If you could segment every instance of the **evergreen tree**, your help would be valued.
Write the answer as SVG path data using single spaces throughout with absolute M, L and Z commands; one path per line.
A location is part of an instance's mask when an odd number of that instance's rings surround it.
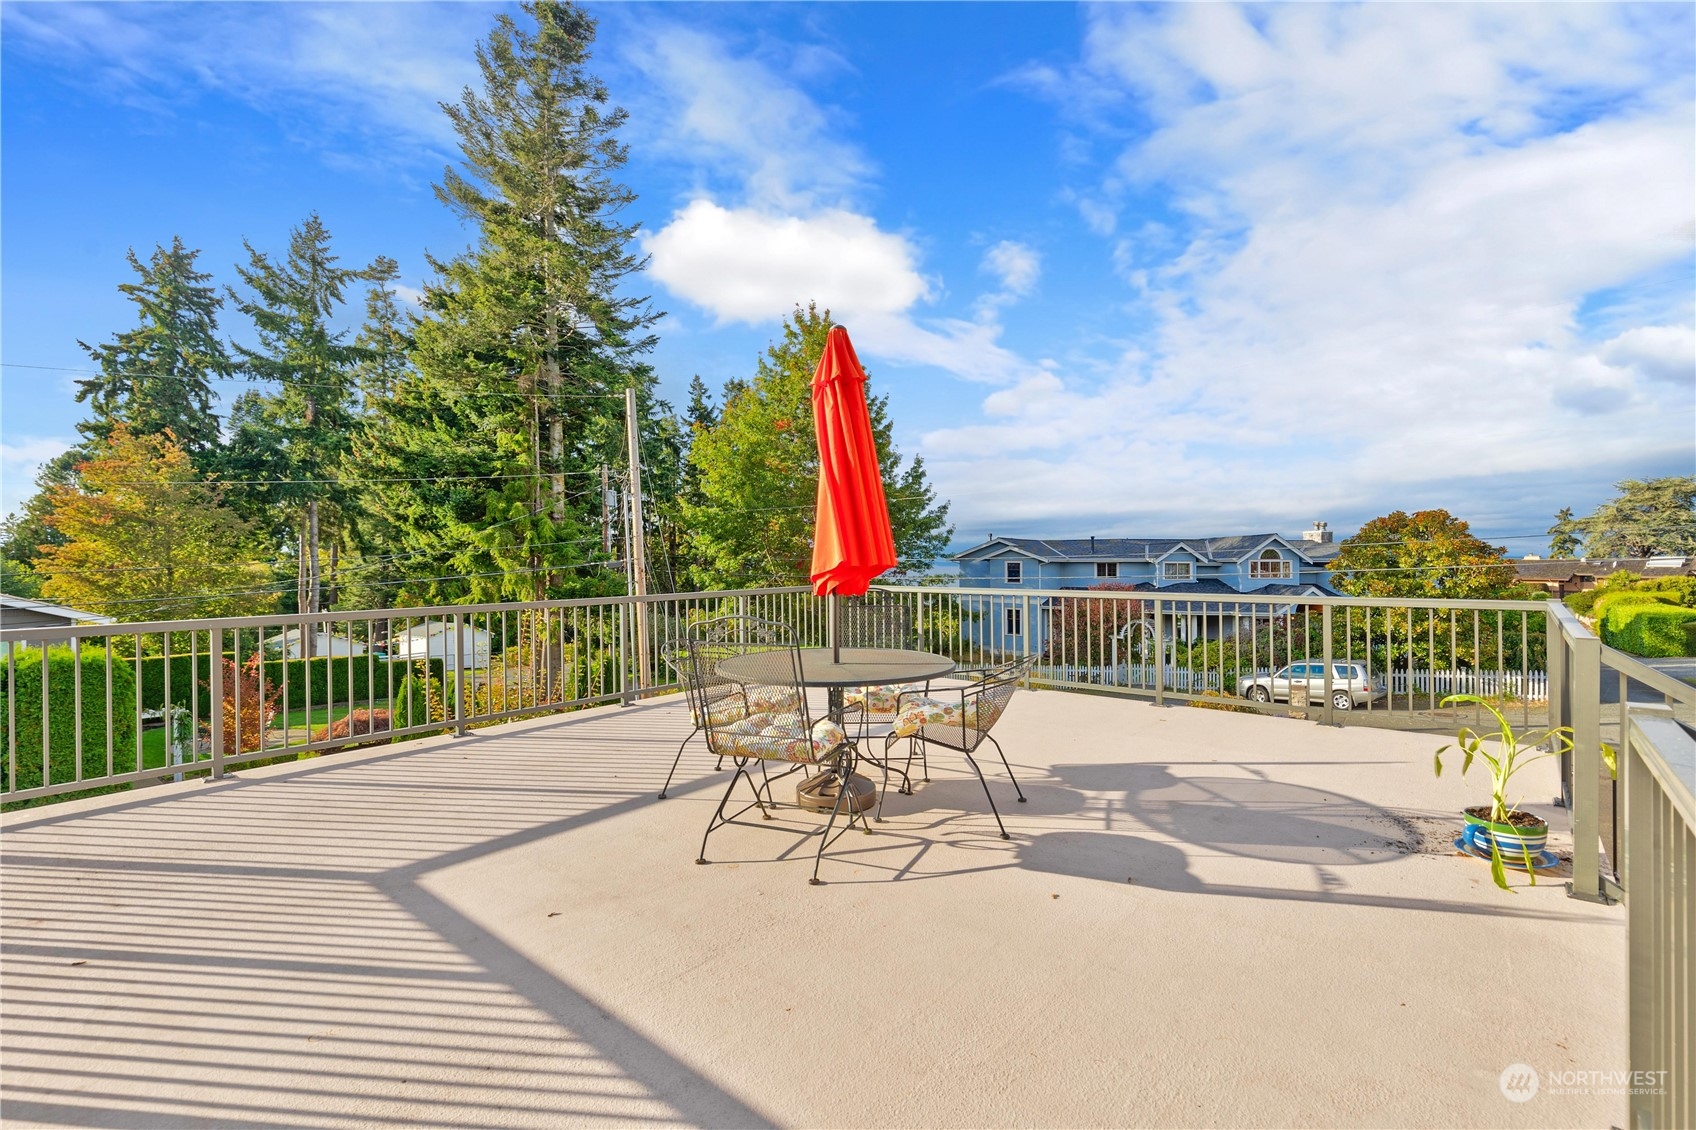
M 810 571 L 818 470 L 818 457 L 810 385 L 832 323 L 828 313 L 799 306 L 784 324 L 782 340 L 769 347 L 750 382 L 727 382 L 721 415 L 715 426 L 697 433 L 689 453 L 703 501 L 682 505 L 694 561 L 694 579 L 701 587 L 804 583 Z M 948 504 L 938 505 L 920 457 L 904 465 L 893 443 L 886 397 L 871 395 L 868 373 L 868 404 L 901 572 L 923 572 L 941 554 L 952 531 L 947 522 Z
M 140 281 L 120 284 L 119 290 L 139 307 L 138 326 L 97 347 L 77 342 L 99 366 L 100 375 L 78 382 L 77 402 L 89 402 L 94 418 L 78 424 L 78 429 L 90 443 L 99 444 L 121 423 L 139 436 L 171 432 L 179 445 L 200 463 L 217 447 L 220 435 L 208 380 L 231 375 L 232 364 L 218 335 L 216 315 L 223 302 L 209 283 L 211 276 L 194 268 L 199 251 L 189 249 L 175 236 L 169 249 L 159 245 L 145 265 L 131 249 L 126 258 Z
M 1579 523 L 1588 543 L 1590 557 L 1645 557 L 1658 554 L 1696 554 L 1696 476 L 1662 477 L 1646 481 L 1626 480 L 1615 484 L 1620 493 Z
M 297 604 L 302 612 L 323 610 L 320 553 L 325 504 L 334 507 L 346 500 L 336 480 L 355 420 L 358 366 L 369 359 L 367 350 L 348 340 L 348 331 L 333 329 L 333 319 L 351 281 L 393 277 L 393 262 L 382 258 L 366 269 L 341 268 L 331 249 L 331 236 L 315 212 L 291 232 L 287 254 L 280 263 L 244 241 L 250 263 L 236 270 L 253 295 L 249 299 L 230 291 L 236 307 L 253 321 L 259 348 L 236 345 L 241 370 L 251 378 L 275 383 L 276 391 L 242 404 L 243 426 L 270 433 L 267 461 L 279 461 L 291 484 L 276 491 L 278 500 L 296 510 L 295 541 L 298 547 Z
M 1547 532 L 1550 538 L 1549 553 L 1551 558 L 1561 559 L 1574 558 L 1577 554 L 1583 537 L 1579 521 L 1574 519 L 1572 511 L 1570 507 L 1559 510 L 1555 517 L 1555 523 Z
M 409 553 L 413 575 L 463 577 L 457 580 L 421 582 L 409 596 L 432 599 L 528 598 L 606 590 L 610 580 L 583 568 L 600 556 L 592 530 L 600 515 L 598 467 L 624 463 L 622 391 L 639 389 L 645 450 L 657 419 L 650 371 L 637 360 L 654 343 L 648 329 L 658 317 L 643 298 L 619 293 L 619 284 L 645 264 L 627 248 L 637 229 L 617 219 L 634 195 L 612 177 L 626 159 L 616 134 L 626 114 L 609 106 L 606 87 L 585 69 L 596 23 L 574 4 L 537 0 L 521 5 L 530 29 L 503 14 L 477 53 L 482 85 L 444 108 L 461 142 L 462 168 L 446 170 L 436 194 L 478 233 L 475 246 L 451 260 L 429 259 L 437 275 L 414 327 L 413 372 L 403 376 L 359 443 L 356 460 L 366 478 L 430 478 L 431 482 L 378 484 L 376 501 Z

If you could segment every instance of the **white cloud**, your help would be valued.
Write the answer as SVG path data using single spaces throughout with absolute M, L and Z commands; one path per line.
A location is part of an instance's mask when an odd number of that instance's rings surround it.
M 462 89 L 478 77 L 469 46 L 489 32 L 489 9 L 481 5 L 403 3 L 293 4 L 95 5 L 80 4 L 4 5 L 4 27 L 9 40 L 75 70 L 79 80 L 168 113 L 188 104 L 205 87 L 224 92 L 276 116 L 302 144 L 322 151 L 337 163 L 416 162 L 422 144 L 433 163 L 456 149 L 451 128 L 437 103 L 457 100 Z
M 846 139 L 837 114 L 821 106 L 776 66 L 751 55 L 735 56 L 723 42 L 696 31 L 660 26 L 628 59 L 654 86 L 660 125 L 648 127 L 654 143 L 695 164 L 701 179 L 717 187 L 703 187 L 657 231 L 641 236 L 653 276 L 671 292 L 725 323 L 767 324 L 778 321 L 797 305 L 816 302 L 849 327 L 862 354 L 903 363 L 933 366 L 970 380 L 1010 381 L 1033 368 L 999 344 L 1000 328 L 993 319 L 922 318 L 920 309 L 939 289 L 922 271 L 920 250 L 909 234 L 887 231 L 859 203 L 875 170 L 856 145 Z M 1036 260 L 1020 263 L 1018 245 L 1009 243 L 1001 253 L 1014 280 L 1026 287 L 1035 281 Z
M 1696 331 L 1689 326 L 1652 325 L 1630 329 L 1605 343 L 1597 353 L 1606 363 L 1634 370 L 1651 379 L 1688 387 L 1696 378 Z
M 12 515 L 34 492 L 34 481 L 43 465 L 65 452 L 75 441 L 67 438 L 18 435 L 10 442 L 0 442 L 0 515 Z
M 1011 296 L 1023 296 L 1029 294 L 1041 273 L 1040 255 L 1029 246 L 1015 241 L 1004 240 L 990 247 L 983 257 L 982 269 L 998 278 L 1001 290 Z
M 1687 48 L 1667 63 L 1667 28 L 1643 25 L 1643 12 L 1610 7 L 1288 6 L 1243 10 L 1216 5 L 1095 9 L 1075 84 L 1116 85 L 1153 125 L 1080 200 L 1163 193 L 1173 219 L 1114 241 L 1113 259 L 1133 289 L 1131 312 L 1154 328 L 1137 340 L 1147 351 L 1100 376 L 1078 368 L 991 394 L 980 422 L 925 435 L 921 448 L 959 513 L 1049 522 L 1065 514 L 1143 521 L 1160 513 L 1324 514 L 1408 502 L 1435 488 L 1488 506 L 1493 482 L 1692 458 L 1691 295 L 1596 347 L 1582 322 L 1584 300 L 1689 260 L 1696 247 L 1696 135 Z
M 657 25 L 627 53 L 627 59 L 647 80 L 647 90 L 636 94 L 655 103 L 648 115 L 663 124 L 650 135 L 657 146 L 712 172 L 731 175 L 740 185 L 749 203 L 764 210 L 795 212 L 844 207 L 873 170 L 859 148 L 845 140 L 838 121 L 794 83 L 754 56 L 734 56 L 721 42 L 701 32 L 674 25 Z M 816 53 L 802 53 L 799 64 L 816 73 Z
M 653 259 L 652 274 L 671 291 L 710 312 L 720 320 L 757 324 L 780 319 L 799 302 L 814 300 L 846 319 L 861 315 L 897 315 L 928 295 L 928 286 L 915 267 L 916 251 L 904 237 L 879 230 L 874 219 L 843 210 L 827 210 L 804 217 L 746 209 L 730 209 L 700 198 L 677 213 L 666 227 L 645 241 L 644 249 Z

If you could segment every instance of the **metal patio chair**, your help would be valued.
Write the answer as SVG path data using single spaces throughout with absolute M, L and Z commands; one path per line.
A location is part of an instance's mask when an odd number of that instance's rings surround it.
M 736 769 L 703 835 L 698 864 L 707 864 L 706 847 L 712 833 L 727 824 L 762 825 L 738 819 L 756 806 L 769 821 L 770 783 L 763 772 L 767 761 L 785 761 L 794 766 L 776 779 L 811 766 L 828 766 L 840 779 L 829 819 L 824 827 L 802 835 L 820 837 L 811 884 L 816 884 L 824 850 L 863 817 L 854 803 L 848 803 L 848 822 L 834 836 L 830 833 L 853 791 L 850 787 L 857 751 L 839 724 L 827 718 L 813 719 L 803 683 L 800 653 L 791 629 L 782 623 L 734 615 L 698 625 L 684 642 L 691 680 L 703 687 L 734 684 L 738 690 L 713 699 L 721 709 L 704 709 L 701 716 L 709 752 L 732 761 Z M 740 780 L 747 779 L 754 800 L 726 816 L 726 810 Z M 748 770 L 757 763 L 762 770 L 763 789 Z
M 993 746 L 1002 761 L 1021 804 L 1027 801 L 998 741 L 991 734 L 1021 681 L 1027 678 L 1037 659 L 1034 655 L 993 667 L 962 686 L 902 693 L 893 727 L 885 741 L 884 758 L 889 761 L 896 743 L 905 738 L 909 743 L 906 767 L 909 776 L 915 755 L 920 759 L 924 780 L 929 782 L 927 746 L 934 744 L 962 752 L 982 785 L 1003 839 L 1010 839 L 981 769 L 972 754 L 986 741 Z M 881 821 L 882 800 L 880 796 L 877 817 Z
M 915 608 L 897 595 L 873 590 L 861 598 L 845 600 L 841 606 L 838 637 L 843 647 L 921 650 Z M 870 725 L 893 723 L 897 709 L 897 698 L 901 693 L 927 690 L 928 684 L 911 683 L 877 687 L 864 687 L 846 692 L 843 701 L 845 710 L 858 719 L 861 741 L 870 738 Z
M 658 799 L 665 799 L 685 748 L 703 730 L 705 716 L 714 709 L 741 702 L 741 687 L 727 680 L 704 683 L 693 677 L 694 670 L 688 659 L 687 649 L 682 641 L 674 641 L 661 649 L 661 658 L 676 674 L 684 690 L 690 711 L 693 728 L 680 744 L 667 778 L 658 795 Z M 715 772 L 722 768 L 722 756 L 715 765 Z

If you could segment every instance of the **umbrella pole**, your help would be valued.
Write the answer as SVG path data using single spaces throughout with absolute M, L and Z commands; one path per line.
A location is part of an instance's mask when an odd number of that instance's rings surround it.
M 840 633 L 839 629 L 840 609 L 838 594 L 833 590 L 829 595 L 829 634 L 832 651 L 832 664 L 840 664 Z

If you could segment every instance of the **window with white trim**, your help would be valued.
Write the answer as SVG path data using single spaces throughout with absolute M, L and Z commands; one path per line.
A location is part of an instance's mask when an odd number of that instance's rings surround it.
M 1005 580 L 1007 584 L 1022 584 L 1022 561 L 1016 560 L 1007 560 L 1005 564 Z
M 1095 566 L 1095 576 L 1099 579 L 1118 578 L 1118 562 L 1097 562 Z
M 1292 563 L 1280 556 L 1276 550 L 1268 549 L 1261 554 L 1259 559 L 1250 563 L 1250 577 L 1256 579 L 1289 579 L 1292 575 Z
M 1193 576 L 1193 563 L 1185 561 L 1169 561 L 1162 564 L 1162 579 L 1168 581 L 1190 581 Z
M 1022 636 L 1022 608 L 1011 607 L 1004 610 L 1005 614 L 1005 634 L 1011 636 Z

